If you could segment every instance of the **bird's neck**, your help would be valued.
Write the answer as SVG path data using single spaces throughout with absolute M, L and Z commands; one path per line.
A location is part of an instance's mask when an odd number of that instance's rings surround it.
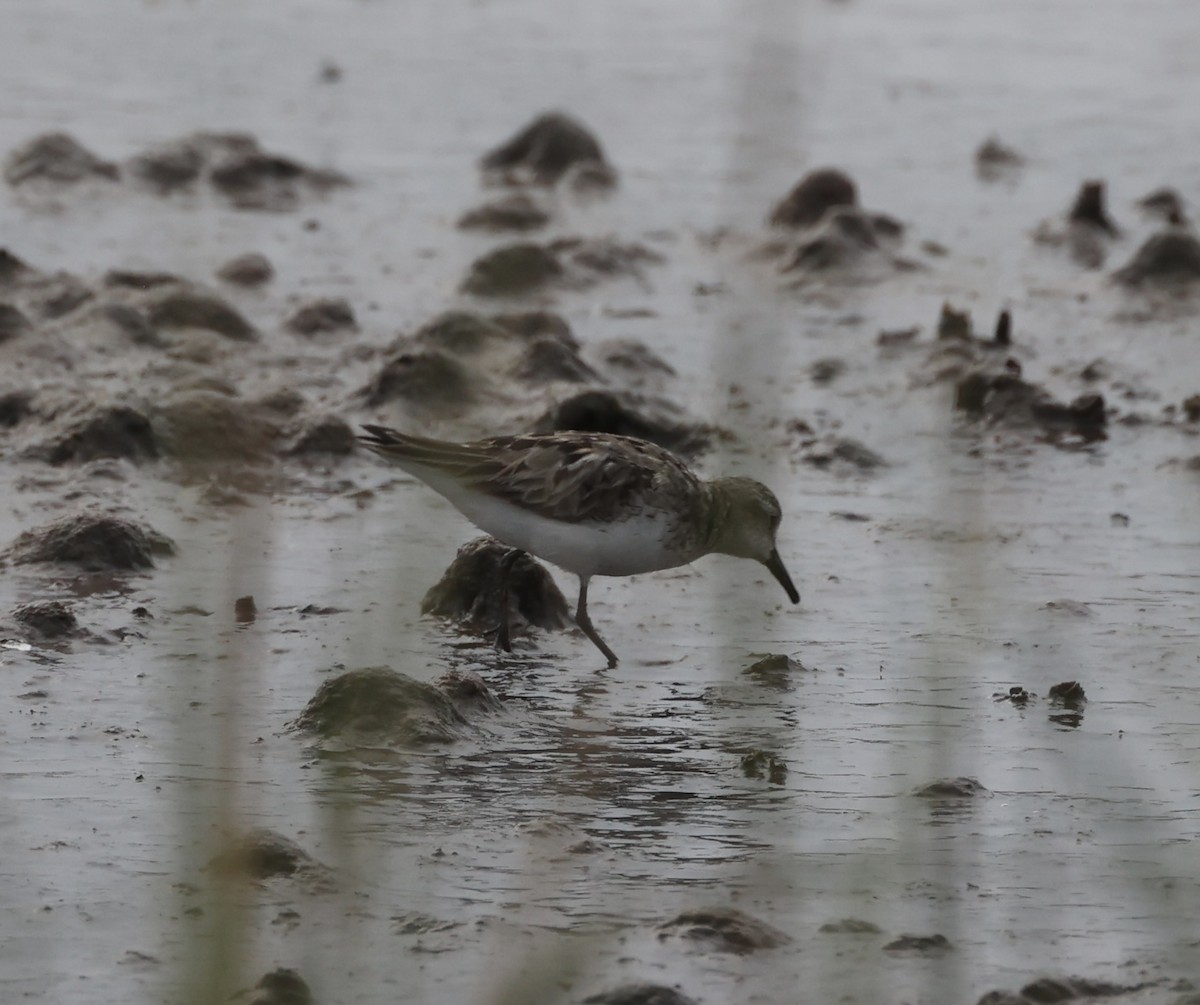
M 702 535 L 702 542 L 706 552 L 728 553 L 725 538 L 731 525 L 730 515 L 733 508 L 733 502 L 724 479 L 717 478 L 704 483 L 704 515 Z

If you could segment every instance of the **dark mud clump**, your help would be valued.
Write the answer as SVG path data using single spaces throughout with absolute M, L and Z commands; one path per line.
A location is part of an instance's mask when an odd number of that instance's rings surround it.
M 573 383 L 602 383 L 600 375 L 581 358 L 576 347 L 554 336 L 541 336 L 530 342 L 513 368 L 513 375 L 521 380 L 536 384 L 558 381 Z
M 1106 438 L 1107 412 L 1104 398 L 1096 393 L 1084 394 L 1067 403 L 1059 402 L 1043 389 L 1024 380 L 1010 369 L 998 371 L 986 368 L 968 373 L 955 387 L 955 408 L 972 418 L 1010 428 L 1036 428 L 1055 441 L 1065 435 L 1077 436 L 1086 443 Z
M 292 968 L 278 968 L 261 977 L 253 988 L 236 996 L 239 1000 L 246 999 L 248 1005 L 314 1005 L 314 999 L 311 991 L 304 979 Z
M 902 224 L 885 215 L 866 212 L 854 207 L 835 207 L 826 214 L 817 225 L 807 230 L 780 268 L 782 273 L 824 273 L 835 270 L 843 270 L 874 264 L 891 270 L 915 268 L 912 263 L 893 254 L 891 250 L 903 232 Z
M 19 425 L 33 414 L 34 408 L 34 396 L 32 392 L 27 390 L 17 390 L 0 392 L 0 428 L 9 429 Z
M 324 193 L 333 188 L 349 184 L 349 179 L 338 172 L 311 168 L 293 159 L 263 150 L 256 139 L 248 134 L 201 132 L 184 137 L 138 155 L 129 164 L 130 173 L 158 194 L 163 195 L 190 188 L 202 178 L 238 209 L 284 211 L 294 209 L 309 195 Z
M 747 779 L 765 780 L 774 785 L 783 785 L 786 781 L 788 770 L 785 762 L 773 755 L 761 750 L 753 750 L 743 755 L 740 760 L 740 767 L 743 774 Z
M 55 132 L 38 136 L 12 152 L 7 159 L 4 171 L 5 180 L 15 188 L 33 180 L 60 184 L 72 184 L 88 179 L 116 180 L 119 176 L 119 168 L 114 164 L 103 160 L 86 149 L 68 134 Z
M 1103 181 L 1094 180 L 1083 183 L 1068 215 L 1068 221 L 1088 224 L 1112 236 L 1118 236 L 1119 231 L 1108 212 L 1106 204 L 1106 189 Z
M 327 889 L 332 887 L 332 874 L 328 868 L 316 860 L 295 842 L 272 830 L 261 828 L 252 830 L 233 842 L 210 861 L 208 867 L 220 875 L 244 878 L 258 882 L 279 878 L 297 879 L 313 889 Z
M 483 714 L 493 714 L 503 710 L 503 703 L 493 694 L 479 675 L 459 670 L 450 670 L 437 679 L 434 686 L 445 693 L 464 716 L 470 719 Z
M 857 187 L 852 179 L 842 171 L 830 167 L 809 172 L 794 187 L 773 209 L 768 219 L 771 225 L 793 229 L 811 226 L 819 222 L 830 208 L 837 207 L 854 207 L 858 205 Z
M 498 318 L 489 319 L 473 313 L 461 311 L 450 311 L 442 313 L 423 325 L 415 333 L 400 340 L 392 347 L 399 351 L 415 347 L 442 351 L 461 356 L 475 355 L 500 342 L 509 342 L 513 332 L 510 328 L 498 322 Z
M 1034 231 L 1034 241 L 1050 247 L 1065 247 L 1074 261 L 1085 268 L 1094 269 L 1102 266 L 1107 256 L 1109 242 L 1120 234 L 1107 209 L 1104 181 L 1092 180 L 1083 183 L 1063 222 L 1045 221 Z
M 663 255 L 638 242 L 622 242 L 610 238 L 588 239 L 568 236 L 552 242 L 549 247 L 571 271 L 569 282 L 575 288 L 587 288 L 600 279 L 623 277 L 645 282 L 644 266 L 660 264 L 664 261 Z
M 186 462 L 258 461 L 268 455 L 281 435 L 280 427 L 263 406 L 243 401 L 216 391 L 201 390 L 180 392 L 165 398 L 153 411 L 152 422 L 163 451 L 175 459 Z
M 818 930 L 822 933 L 831 934 L 880 934 L 882 930 L 878 925 L 868 921 L 857 919 L 843 919 L 836 921 L 823 923 Z
M 349 455 L 357 449 L 357 438 L 352 428 L 341 416 L 331 415 L 323 415 L 306 420 L 300 427 L 292 432 L 285 453 L 290 456 L 301 456 L 318 455 L 339 457 Z
M 430 408 L 458 411 L 471 403 L 475 396 L 475 388 L 468 372 L 461 363 L 441 352 L 426 351 L 422 352 L 402 352 L 389 359 L 381 369 L 358 393 L 368 407 L 374 407 L 394 401 L 402 401 Z
M 449 743 L 463 735 L 469 726 L 468 721 L 448 695 L 435 686 L 412 679 L 387 667 L 372 667 L 348 672 L 321 685 L 302 713 L 292 724 L 293 728 L 356 746 L 420 746 Z
M 146 526 L 113 516 L 95 513 L 83 513 L 63 517 L 37 528 L 22 533 L 0 556 L 12 564 L 63 563 L 78 565 L 89 570 L 141 570 L 153 568 L 155 556 L 170 556 L 176 550 L 170 539 Z
M 486 254 L 475 261 L 461 287 L 463 292 L 478 296 L 499 297 L 526 295 L 541 290 L 563 278 L 566 271 L 552 249 L 534 243 L 521 243 L 502 247 Z
M 526 232 L 544 227 L 551 219 L 550 213 L 527 193 L 514 193 L 505 197 L 487 202 L 463 214 L 456 225 L 461 229 L 500 232 L 511 231 Z
M 169 291 L 150 306 L 148 320 L 155 326 L 170 328 L 195 328 L 207 330 L 235 341 L 250 341 L 256 337 L 256 330 L 238 311 L 219 297 L 193 290 L 182 289 Z
M 894 955 L 929 956 L 941 956 L 951 951 L 953 947 L 948 939 L 942 934 L 922 935 L 902 934 L 882 947 L 884 951 Z
M 608 163 L 599 142 L 587 128 L 566 114 L 552 112 L 541 115 L 503 144 L 485 154 L 480 163 L 482 169 L 494 178 L 509 184 L 529 183 L 546 186 L 554 186 L 569 173 L 593 187 L 610 187 L 616 183 L 616 172 Z
M 1002 142 L 998 137 L 993 136 L 985 140 L 976 151 L 974 157 L 976 173 L 981 180 L 991 182 L 1007 177 L 1017 172 L 1025 163 L 1024 157 L 1016 150 Z
M 1200 278 L 1200 241 L 1190 231 L 1183 228 L 1170 228 L 1153 235 L 1144 242 L 1127 264 L 1112 275 L 1114 281 L 1127 287 L 1136 288 L 1147 286 L 1169 286 L 1193 283 Z
M 1007 990 L 995 990 L 987 993 L 979 999 L 978 1005 L 1029 1005 L 1033 1003 L 1057 1003 L 1083 999 L 1090 1000 L 1132 995 L 1154 985 L 1154 981 L 1132 985 L 1120 985 L 1105 981 L 1076 977 L 1056 978 L 1044 977 L 1029 983 L 1015 993 Z
M 792 939 L 781 931 L 734 908 L 715 908 L 683 912 L 659 928 L 659 939 L 675 936 L 687 939 L 713 951 L 746 954 L 759 950 L 776 948 L 790 943 Z
M 760 658 L 743 670 L 742 674 L 762 685 L 777 690 L 785 690 L 792 684 L 793 674 L 807 670 L 801 662 L 785 654 L 768 654 Z
M 503 564 L 511 549 L 490 537 L 479 537 L 463 545 L 439 582 L 426 593 L 421 603 L 422 613 L 455 620 L 480 633 L 492 632 L 501 624 L 506 604 L 510 631 L 516 634 L 527 633 L 533 628 L 561 630 L 574 624 L 565 598 L 546 569 L 527 554 L 522 554 L 509 566 L 506 589 Z
M 836 435 L 807 437 L 800 444 L 800 456 L 807 463 L 818 468 L 840 474 L 868 474 L 887 466 L 887 461 L 879 454 L 855 439 Z
M 128 405 L 115 405 L 95 408 L 87 415 L 73 422 L 65 431 L 48 442 L 27 449 L 22 456 L 46 461 L 52 465 L 87 462 L 103 458 L 121 458 L 136 462 L 156 460 L 160 455 L 159 446 L 149 419 L 141 410 Z
M 683 456 L 694 456 L 710 447 L 714 430 L 708 427 L 686 421 L 676 406 L 664 399 L 634 393 L 592 389 L 585 391 L 559 402 L 535 421 L 532 432 L 576 431 L 609 433 L 647 440 Z
M 1186 226 L 1187 218 L 1184 200 L 1175 189 L 1164 187 L 1155 190 L 1137 201 L 1137 205 L 1146 214 L 1160 219 L 1169 226 Z
M 31 323 L 20 309 L 9 303 L 0 302 L 0 344 L 29 332 L 32 328 Z
M 989 791 L 976 778 L 963 776 L 955 778 L 943 779 L 928 784 L 918 789 L 914 794 L 918 797 L 937 800 L 948 799 L 970 799 L 990 795 Z
M 357 329 L 357 320 L 350 304 L 345 298 L 321 298 L 304 305 L 288 318 L 284 326 L 290 332 L 306 336 L 343 331 L 352 331 Z
M 631 984 L 595 994 L 583 999 L 583 1005 L 696 1005 L 695 1001 L 673 988 L 661 985 L 647 984 Z
M 274 277 L 275 271 L 270 261 L 263 254 L 252 252 L 234 257 L 219 267 L 216 273 L 217 277 L 225 282 L 244 287 L 254 287 L 263 285 Z
M 81 630 L 72 608 L 66 603 L 56 600 L 42 600 L 21 605 L 13 611 L 13 619 L 23 628 L 39 638 L 48 641 L 66 639 L 80 634 Z

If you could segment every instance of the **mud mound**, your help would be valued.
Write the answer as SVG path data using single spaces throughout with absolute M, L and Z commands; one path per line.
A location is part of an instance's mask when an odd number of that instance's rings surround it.
M 356 746 L 421 746 L 451 742 L 465 734 L 470 724 L 453 700 L 438 687 L 420 682 L 386 667 L 372 667 L 348 672 L 323 684 L 293 724 L 293 728 Z
M 249 134 L 202 132 L 183 137 L 137 155 L 129 163 L 129 173 L 160 195 L 189 188 L 202 179 L 238 209 L 284 211 L 296 208 L 307 198 L 350 183 L 348 178 L 338 172 L 313 168 L 291 158 L 263 150 L 256 139 Z
M 631 984 L 595 994 L 583 999 L 583 1005 L 696 1005 L 695 1001 L 672 988 L 666 986 L 650 984 Z
M 301 426 L 290 434 L 290 442 L 285 451 L 289 456 L 323 455 L 344 456 L 354 452 L 357 448 L 356 436 L 351 426 L 338 415 L 324 415 L 305 420 Z
M 238 877 L 258 882 L 281 878 L 296 880 L 314 892 L 333 888 L 332 872 L 292 840 L 274 831 L 264 828 L 258 828 L 250 831 L 234 841 L 209 861 L 208 868 L 223 876 Z
M 1103 181 L 1092 180 L 1083 182 L 1063 221 L 1043 221 L 1034 232 L 1034 241 L 1045 246 L 1065 248 L 1075 262 L 1086 268 L 1099 268 L 1104 264 L 1111 240 L 1119 235 L 1119 230 L 1109 215 L 1106 204 L 1106 189 Z
M 997 137 L 991 136 L 978 147 L 974 156 L 976 174 L 981 180 L 989 182 L 997 181 L 1015 174 L 1025 163 L 1024 157 L 1016 150 L 1004 143 Z
M 955 408 L 972 418 L 994 425 L 1015 429 L 1036 429 L 1052 438 L 1065 434 L 1075 434 L 1088 441 L 1104 439 L 1108 413 L 1103 397 L 1095 392 L 1081 395 L 1069 403 L 1060 402 L 1042 388 L 1022 379 L 1018 371 L 985 369 L 969 372 L 957 384 L 955 390 Z
M 219 297 L 190 289 L 174 289 L 158 297 L 150 306 L 147 318 L 152 325 L 169 328 L 195 328 L 207 330 L 235 341 L 250 341 L 256 337 L 256 330 L 237 310 Z
M 155 556 L 173 555 L 176 549 L 170 539 L 146 526 L 113 516 L 95 513 L 82 513 L 62 517 L 42 526 L 23 532 L 0 556 L 12 564 L 65 563 L 77 565 L 89 570 L 140 570 L 153 568 Z
M 513 376 L 529 383 L 540 384 L 556 381 L 572 383 L 603 383 L 601 376 L 582 359 L 575 347 L 554 336 L 542 336 L 531 341 L 512 369 Z
M 539 229 L 550 222 L 550 212 L 526 193 L 515 193 L 508 196 L 487 202 L 464 213 L 457 222 L 458 229 L 494 232 L 516 231 L 523 232 Z
M 402 352 L 388 360 L 381 369 L 357 394 L 369 408 L 395 401 L 402 401 L 430 408 L 457 411 L 471 402 L 477 393 L 475 385 L 463 365 L 440 351 Z
M 244 287 L 253 287 L 263 285 L 274 277 L 275 271 L 271 263 L 264 255 L 252 252 L 237 256 L 229 260 L 219 267 L 216 273 L 217 277 L 225 282 Z
M 123 458 L 135 462 L 154 460 L 160 456 L 160 449 L 149 418 L 141 411 L 129 405 L 95 407 L 85 416 L 73 422 L 61 433 L 47 442 L 25 449 L 22 456 L 45 461 L 54 465 L 86 462 L 103 458 Z
M 58 640 L 72 637 L 81 634 L 81 630 L 72 608 L 66 603 L 56 600 L 43 600 L 20 605 L 12 613 L 13 619 L 24 629 L 43 640 Z
M 535 421 L 532 432 L 576 431 L 609 433 L 647 440 L 683 456 L 693 456 L 709 447 L 714 431 L 711 427 L 686 421 L 678 407 L 664 399 L 635 393 L 592 389 L 585 391 L 559 402 Z
M 560 630 L 574 625 L 566 600 L 548 571 L 529 555 L 523 554 L 513 563 L 507 577 L 507 590 L 502 563 L 512 549 L 489 537 L 479 537 L 463 545 L 439 582 L 426 593 L 421 603 L 421 613 L 457 620 L 472 631 L 483 633 L 494 631 L 501 622 L 503 611 L 507 605 L 510 630 L 515 634 L 528 633 L 533 627 L 551 630 Z
M 1145 241 L 1126 265 L 1111 275 L 1114 281 L 1127 287 L 1174 286 L 1193 283 L 1200 278 L 1200 241 L 1189 230 L 1182 228 L 1170 228 L 1153 235 Z
M 314 998 L 309 987 L 302 977 L 294 970 L 289 968 L 279 968 L 266 974 L 250 989 L 235 996 L 239 1000 L 246 1000 L 248 1005 L 314 1005 Z
M 38 136 L 11 152 L 5 164 L 4 176 L 9 185 L 16 187 L 32 181 L 46 182 L 53 184 L 74 184 L 87 179 L 117 180 L 120 173 L 117 166 L 98 157 L 67 133 L 55 132 Z
M 174 458 L 185 462 L 256 461 L 268 455 L 280 435 L 280 427 L 264 408 L 215 391 L 200 390 L 180 392 L 168 397 L 156 406 L 152 415 L 152 424 L 164 452 Z
M 357 330 L 357 320 L 350 304 L 345 298 L 322 298 L 310 302 L 297 309 L 284 323 L 285 329 L 293 333 L 308 336 L 332 332 Z
M 912 268 L 911 264 L 894 256 L 890 250 L 902 232 L 902 225 L 887 216 L 863 211 L 854 207 L 833 207 L 824 215 L 818 224 L 807 231 L 780 268 L 780 272 L 821 273 L 836 270 L 846 270 L 873 263 L 893 268 Z
M 495 178 L 509 184 L 529 183 L 552 187 L 570 173 L 587 179 L 590 186 L 609 187 L 616 184 L 616 172 L 607 162 L 599 142 L 586 127 L 566 114 L 552 112 L 540 115 L 507 141 L 484 155 L 480 162 L 481 169 Z
M 499 248 L 476 259 L 461 287 L 463 292 L 482 297 L 501 297 L 526 295 L 541 290 L 565 278 L 565 269 L 552 249 L 533 243 L 520 243 Z
M 854 207 L 858 205 L 857 187 L 850 177 L 839 169 L 825 168 L 811 171 L 803 177 L 785 197 L 777 204 L 769 215 L 768 222 L 773 226 L 793 229 L 807 227 L 817 223 L 823 218 L 828 210 L 834 207 Z
M 684 912 L 659 927 L 659 939 L 675 936 L 686 939 L 712 951 L 745 954 L 760 950 L 780 947 L 793 941 L 785 933 L 736 909 L 730 908 L 715 908 Z

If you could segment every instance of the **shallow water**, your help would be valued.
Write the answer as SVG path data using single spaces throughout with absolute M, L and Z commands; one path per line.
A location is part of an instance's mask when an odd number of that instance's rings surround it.
M 199 196 L 168 200 L 122 189 L 40 200 L 7 190 L 0 199 L 2 241 L 28 262 L 93 277 L 112 267 L 168 269 L 201 279 L 236 252 L 262 250 L 280 273 L 268 290 L 235 300 L 269 335 L 236 378 L 247 395 L 289 382 L 336 407 L 367 370 L 277 330 L 293 298 L 344 294 L 356 305 L 364 342 L 381 345 L 453 303 L 456 281 L 488 241 L 454 231 L 453 219 L 480 198 L 473 160 L 543 107 L 564 107 L 595 129 L 623 180 L 611 201 L 564 206 L 557 230 L 645 240 L 668 258 L 644 286 L 621 282 L 555 299 L 580 339 L 640 337 L 680 371 L 667 393 L 740 437 L 701 466 L 763 476 L 784 501 L 781 549 L 805 600 L 792 610 L 763 571 L 715 556 L 683 570 L 594 584 L 590 613 L 623 662 L 605 673 L 585 639 L 555 635 L 507 660 L 419 617 L 419 600 L 472 530 L 437 496 L 360 456 L 331 472 L 301 471 L 245 508 L 214 507 L 155 467 L 110 483 L 5 459 L 0 540 L 8 541 L 74 489 L 122 504 L 176 540 L 180 554 L 150 574 L 77 601 L 81 623 L 98 632 L 131 626 L 146 637 L 57 651 L 3 652 L 0 997 L 15 1001 L 180 1001 L 179 985 L 208 975 L 222 996 L 275 966 L 296 966 L 322 1001 L 569 1001 L 632 979 L 674 984 L 699 1001 L 968 1001 L 1048 972 L 1120 981 L 1200 979 L 1200 876 L 1194 851 L 1200 795 L 1198 476 L 1171 462 L 1200 452 L 1182 426 L 1112 424 L 1107 441 L 1078 451 L 958 425 L 945 387 L 914 388 L 926 348 L 882 354 L 876 333 L 921 324 L 926 347 L 943 299 L 972 310 L 979 327 L 1009 305 L 1025 374 L 1067 399 L 1087 388 L 1074 374 L 1098 356 L 1111 364 L 1110 402 L 1151 417 L 1200 389 L 1191 309 L 1129 320 L 1140 304 L 1028 238 L 1038 221 L 1064 211 L 1083 178 L 1105 177 L 1123 236 L 1109 263 L 1123 264 L 1146 231 L 1131 203 L 1164 182 L 1195 198 L 1200 150 L 1186 128 L 1200 88 L 1191 67 L 1200 25 L 1186 0 L 1023 3 L 611 3 L 563 13 L 551 3 L 244 2 L 235 14 L 175 2 L 13 3 L 0 44 L 0 149 L 57 127 L 113 159 L 198 128 L 248 129 L 268 147 L 349 172 L 360 184 L 294 214 L 235 213 Z M 802 296 L 745 256 L 769 207 L 805 169 L 827 162 L 851 172 L 867 205 L 908 222 L 907 254 L 928 238 L 950 248 L 924 271 Z M 452 665 L 477 669 L 506 703 L 472 738 L 430 753 L 382 752 L 368 763 L 317 753 L 285 727 L 335 669 L 380 664 L 431 681 Z M 335 892 L 308 892 L 285 880 L 227 889 L 202 868 L 228 831 L 271 826 L 337 871 Z M 690 951 L 655 931 L 682 909 L 732 904 L 792 935 L 793 945 L 744 957 Z M 821 471 L 802 462 L 784 423 L 798 417 L 862 440 L 890 463 L 872 476 Z M 1030 160 L 1009 183 L 979 182 L 971 153 L 993 131 Z M 0 580 L 0 609 L 58 592 L 52 574 L 20 567 Z M 880 946 L 904 932 L 947 935 L 955 950 L 939 958 L 889 956 Z M 931 780 L 973 775 L 992 795 L 948 804 L 913 796 Z M 1077 678 L 1089 696 L 1077 727 L 1052 720 L 1048 687 Z M 756 748 L 788 764 L 782 786 L 744 777 L 738 762 Z M 767 653 L 790 653 L 806 668 L 758 678 L 742 670 Z M 820 934 L 819 925 L 845 916 L 873 921 L 881 936 Z M 834 355 L 848 367 L 828 388 L 808 379 L 810 363 Z M 128 365 L 118 358 L 87 377 L 119 390 Z M 1015 684 L 1040 697 L 1023 709 L 992 697 Z M 236 625 L 235 598 L 256 598 L 257 621 Z M 340 83 L 317 82 L 323 59 L 343 68 Z M 604 309 L 651 308 L 652 318 L 612 318 Z M 342 613 L 302 616 L 307 603 Z

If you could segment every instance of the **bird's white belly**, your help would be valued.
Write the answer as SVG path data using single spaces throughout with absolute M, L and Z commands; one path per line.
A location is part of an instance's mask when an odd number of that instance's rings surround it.
M 549 519 L 499 499 L 477 494 L 451 499 L 455 506 L 482 530 L 506 544 L 529 553 L 577 575 L 625 576 L 678 566 L 690 562 L 695 557 L 669 549 L 663 544 L 668 532 L 667 522 L 661 513 L 652 515 L 637 514 L 617 523 L 573 523 Z

